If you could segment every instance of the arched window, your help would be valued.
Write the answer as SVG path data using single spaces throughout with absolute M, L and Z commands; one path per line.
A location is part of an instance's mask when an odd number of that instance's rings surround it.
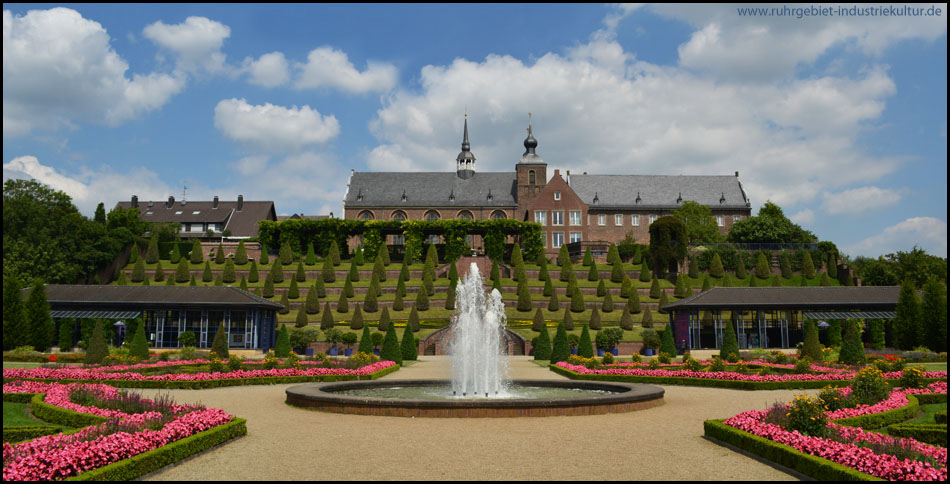
M 395 221 L 403 221 L 407 219 L 405 212 L 401 211 L 397 211 L 393 212 L 392 217 L 391 219 Z
M 536 179 L 535 172 L 534 170 L 529 170 L 529 184 L 533 185 L 536 183 Z
M 425 213 L 425 220 L 428 221 L 436 221 L 440 219 L 440 213 L 434 210 L 431 210 Z
M 358 219 L 363 220 L 373 220 L 374 218 L 373 212 L 369 211 L 363 211 L 358 214 Z
M 408 219 L 404 211 L 399 210 L 392 213 L 392 220 L 397 221 L 403 221 Z M 401 234 L 397 234 L 392 236 L 392 245 L 405 245 L 405 236 Z
M 464 211 L 459 212 L 457 216 L 457 219 L 473 220 L 474 218 L 471 212 L 467 210 L 462 210 Z
M 500 210 L 495 210 L 497 211 L 492 212 L 491 217 L 492 220 L 498 220 L 505 219 L 507 218 L 504 212 Z

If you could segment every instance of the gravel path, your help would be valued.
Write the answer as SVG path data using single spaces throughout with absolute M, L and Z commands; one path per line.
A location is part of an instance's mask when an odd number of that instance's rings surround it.
M 517 480 L 789 480 L 795 477 L 702 438 L 704 419 L 728 417 L 747 409 L 764 408 L 775 401 L 790 401 L 796 391 L 742 391 L 665 385 L 665 405 L 631 413 L 576 417 L 473 419 L 431 419 L 343 415 L 304 410 L 284 404 L 284 390 L 292 385 L 234 387 L 204 390 L 140 391 L 145 397 L 168 392 L 179 402 L 199 402 L 247 419 L 248 435 L 146 477 L 150 480 Z M 426 357 L 390 375 L 385 379 L 445 378 L 449 371 L 448 358 Z M 512 378 L 562 378 L 522 357 L 512 357 L 510 364 Z

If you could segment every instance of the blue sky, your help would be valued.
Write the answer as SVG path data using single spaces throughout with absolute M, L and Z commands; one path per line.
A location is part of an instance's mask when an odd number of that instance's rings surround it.
M 80 5 L 4 4 L 3 177 L 33 177 L 70 194 L 81 211 L 89 215 L 100 201 L 111 207 L 119 200 L 180 198 L 187 184 L 187 199 L 236 198 L 275 200 L 278 213 L 339 214 L 349 171 L 453 171 L 466 110 L 478 171 L 511 171 L 521 154 L 528 112 L 532 112 L 539 153 L 553 168 L 603 174 L 730 174 L 737 170 L 756 211 L 767 199 L 778 203 L 789 217 L 851 255 L 877 255 L 918 246 L 947 257 L 947 65 L 946 4 L 940 16 L 852 17 L 739 16 L 736 5 L 617 5 Z

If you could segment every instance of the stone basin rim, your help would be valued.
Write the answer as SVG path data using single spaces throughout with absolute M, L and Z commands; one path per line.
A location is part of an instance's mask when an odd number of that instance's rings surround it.
M 548 380 L 511 380 L 511 384 L 525 386 L 564 388 L 607 391 L 612 393 L 593 396 L 527 399 L 450 399 L 442 400 L 385 398 L 342 395 L 334 392 L 349 390 L 388 387 L 436 386 L 451 385 L 451 380 L 373 380 L 338 382 L 310 383 L 293 386 L 286 390 L 287 402 L 295 405 L 307 401 L 341 405 L 409 408 L 497 408 L 574 407 L 588 405 L 606 405 L 649 401 L 663 398 L 665 390 L 658 386 L 638 383 Z

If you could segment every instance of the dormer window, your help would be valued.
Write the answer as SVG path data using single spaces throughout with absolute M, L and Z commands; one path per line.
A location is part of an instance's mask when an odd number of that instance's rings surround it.
M 176 215 L 180 215 L 184 212 L 180 211 L 176 211 L 175 214 Z
M 561 192 L 559 191 L 555 191 L 554 194 L 554 200 L 559 201 L 557 200 L 561 200 Z
M 200 214 L 200 211 L 195 211 L 194 210 L 193 215 L 197 215 Z

